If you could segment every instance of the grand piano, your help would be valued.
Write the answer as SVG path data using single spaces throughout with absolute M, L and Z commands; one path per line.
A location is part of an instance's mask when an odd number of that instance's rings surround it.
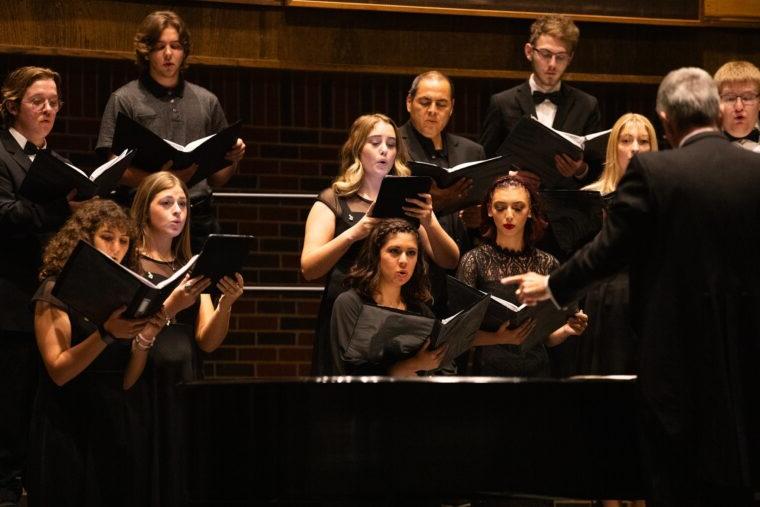
M 385 377 L 315 377 L 301 379 L 192 382 L 182 387 L 188 427 L 189 505 L 244 505 L 343 502 L 349 505 L 373 504 L 402 505 L 456 498 L 476 498 L 493 494 L 530 494 L 576 498 L 640 498 L 643 494 L 637 447 L 635 378 L 610 378 L 532 379 L 468 377 L 436 377 L 399 380 Z

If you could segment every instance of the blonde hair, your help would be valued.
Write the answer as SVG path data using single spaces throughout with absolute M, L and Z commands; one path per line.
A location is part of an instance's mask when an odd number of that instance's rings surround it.
M 648 133 L 651 151 L 657 151 L 658 147 L 656 135 L 654 127 L 648 119 L 640 114 L 632 113 L 626 113 L 617 120 L 611 131 L 606 151 L 606 159 L 603 172 L 597 181 L 585 187 L 584 190 L 591 190 L 598 191 L 604 195 L 615 191 L 617 185 L 623 176 L 623 171 L 618 162 L 617 157 L 617 147 L 621 136 L 625 128 L 632 126 L 643 126 Z
M 138 188 L 131 207 L 131 216 L 137 227 L 137 249 L 143 250 L 150 235 L 147 231 L 150 224 L 150 206 L 156 195 L 163 191 L 179 186 L 183 191 L 188 203 L 187 216 L 180 234 L 172 240 L 172 252 L 176 260 L 183 264 L 189 260 L 191 256 L 189 225 L 190 221 L 190 213 L 188 189 L 182 181 L 170 172 L 162 171 L 150 175 L 144 179 Z
M 755 85 L 757 93 L 760 93 L 760 69 L 750 62 L 746 61 L 730 61 L 721 66 L 716 72 L 714 76 L 714 80 L 719 92 L 724 84 L 731 82 L 751 82 Z
M 540 36 L 545 35 L 557 38 L 568 45 L 570 54 L 574 53 L 578 43 L 580 34 L 579 29 L 571 19 L 564 15 L 559 15 L 554 14 L 540 17 L 532 23 L 530 30 L 530 38 L 529 42 L 534 48 Z
M 348 138 L 342 147 L 340 153 L 340 172 L 332 184 L 332 188 L 337 196 L 351 196 L 359 190 L 364 176 L 364 169 L 360 160 L 362 150 L 373 128 L 380 122 L 387 123 L 393 127 L 396 140 L 396 155 L 394 164 L 389 173 L 394 175 L 409 176 L 412 171 L 406 166 L 407 156 L 405 147 L 397 126 L 387 115 L 376 113 L 357 117 L 350 130 Z

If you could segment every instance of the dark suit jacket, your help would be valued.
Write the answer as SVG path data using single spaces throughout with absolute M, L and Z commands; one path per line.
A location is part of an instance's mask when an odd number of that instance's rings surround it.
M 490 157 L 500 154 L 498 150 L 519 119 L 527 115 L 537 115 L 528 80 L 520 85 L 493 95 L 490 100 L 479 141 L 485 150 L 486 154 Z M 596 132 L 601 130 L 601 116 L 596 98 L 563 82 L 560 89 L 562 103 L 558 108 L 552 127 L 559 130 L 579 135 L 584 135 Z
M 18 190 L 32 162 L 8 131 L 3 129 L 0 133 L 0 237 L 3 243 L 0 252 L 0 331 L 22 331 L 31 332 L 33 320 L 29 305 L 31 297 L 39 284 L 37 275 L 41 264 L 41 253 L 45 242 L 62 224 L 70 213 L 65 199 L 51 203 L 46 206 L 40 206 L 18 196 Z
M 478 144 L 461 136 L 445 133 L 449 166 L 454 166 L 462 163 L 485 159 L 484 149 Z M 457 213 L 437 217 L 443 228 L 456 242 L 460 250 L 460 255 L 472 248 L 472 244 L 467 229 Z M 409 159 L 434 163 L 440 163 L 440 161 L 430 158 L 415 135 L 413 124 L 409 121 L 398 129 L 405 145 Z M 429 269 L 434 299 L 434 310 L 439 317 L 446 313 L 445 277 L 446 271 L 431 264 Z
M 467 162 L 481 160 L 485 159 L 485 153 L 483 147 L 479 144 L 466 138 L 448 133 L 445 133 L 446 144 L 448 152 L 448 160 L 451 167 Z M 409 121 L 399 128 L 400 133 L 406 147 L 408 154 L 410 160 L 423 161 L 433 163 L 437 163 L 437 161 L 430 158 L 422 146 L 414 133 L 414 128 L 410 121 Z
M 639 377 L 644 413 L 652 418 L 651 426 L 686 448 L 693 459 L 687 464 L 697 476 L 728 486 L 746 486 L 750 476 L 750 459 L 758 459 L 760 432 L 760 260 L 760 156 L 731 145 L 719 132 L 695 134 L 680 149 L 636 155 L 618 187 L 618 196 L 599 235 L 550 276 L 549 285 L 557 302 L 564 305 L 578 297 L 582 288 L 618 271 L 628 261 L 630 265 L 630 300 L 633 325 L 641 340 Z

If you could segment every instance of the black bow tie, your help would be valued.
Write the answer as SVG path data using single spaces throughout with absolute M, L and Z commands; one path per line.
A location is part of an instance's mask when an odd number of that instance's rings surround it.
M 731 135 L 727 132 L 723 132 L 729 140 L 732 141 L 748 140 L 753 141 L 756 143 L 760 143 L 760 130 L 754 128 L 747 136 L 741 137 L 735 137 Z
M 24 153 L 31 156 L 32 155 L 36 155 L 40 150 L 35 144 L 29 141 L 27 141 L 23 149 Z
M 540 91 L 533 91 L 532 94 L 534 104 L 540 104 L 546 100 L 550 101 L 556 105 L 559 105 L 561 101 L 561 95 L 559 91 L 549 93 L 545 93 Z

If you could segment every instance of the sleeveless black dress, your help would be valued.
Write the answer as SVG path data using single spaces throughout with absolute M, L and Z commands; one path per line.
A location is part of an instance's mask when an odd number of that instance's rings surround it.
M 123 506 L 148 505 L 149 483 L 149 422 L 147 418 L 147 394 L 144 383 L 139 381 L 127 392 L 122 387 L 124 371 L 130 356 L 131 340 L 115 340 L 80 374 L 62 386 L 55 385 L 43 366 L 35 400 L 30 435 L 30 449 L 27 482 L 29 506 Z M 52 277 L 43 281 L 31 302 L 45 302 L 67 313 L 71 324 L 71 347 L 81 343 L 96 330 L 96 326 L 51 295 L 56 279 Z
M 326 276 L 325 287 L 318 312 L 314 339 L 312 365 L 312 375 L 330 375 L 335 374 L 332 358 L 330 343 L 330 327 L 333 305 L 337 296 L 347 289 L 342 285 L 345 277 L 356 259 L 363 244 L 363 240 L 353 243 Z M 318 200 L 328 206 L 335 215 L 335 237 L 354 225 L 363 218 L 371 203 L 357 196 L 345 197 L 337 197 L 331 188 L 322 191 L 318 196 Z

